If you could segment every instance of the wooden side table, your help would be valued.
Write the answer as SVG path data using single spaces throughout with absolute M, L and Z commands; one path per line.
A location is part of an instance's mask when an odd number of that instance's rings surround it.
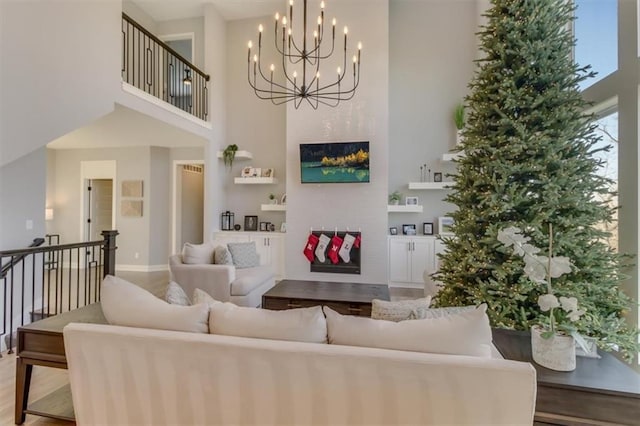
M 608 353 L 599 351 L 602 358 L 598 359 L 594 358 L 578 357 L 576 370 L 569 372 L 557 372 L 538 365 L 532 360 L 530 338 L 530 332 L 497 329 L 493 329 L 493 342 L 504 358 L 531 363 L 537 371 L 537 395 L 535 420 L 542 423 L 566 425 L 602 425 L 603 422 L 616 424 L 635 425 L 640 424 L 640 375 L 627 365 Z
M 18 328 L 16 376 L 15 411 L 15 424 L 24 424 L 26 414 L 32 414 L 60 419 L 74 421 L 74 414 L 69 385 L 65 386 L 28 406 L 29 391 L 32 371 L 34 365 L 67 369 L 67 362 L 64 348 L 63 329 L 68 323 L 75 322 L 107 324 L 100 305 L 97 303 L 44 319 Z

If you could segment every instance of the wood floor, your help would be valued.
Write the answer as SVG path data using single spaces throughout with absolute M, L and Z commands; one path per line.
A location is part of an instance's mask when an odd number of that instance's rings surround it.
M 5 351 L 0 359 L 0 426 L 14 425 L 15 378 L 16 354 L 7 355 Z M 33 402 L 68 383 L 68 374 L 66 370 L 34 366 L 29 401 Z M 169 280 L 169 272 L 142 273 L 136 272 L 117 272 L 117 276 L 137 284 L 158 296 L 163 296 L 167 284 Z M 396 300 L 423 297 L 422 289 L 390 288 L 391 300 Z M 25 425 L 62 425 L 67 426 L 74 425 L 76 423 L 45 418 L 39 416 L 27 415 Z

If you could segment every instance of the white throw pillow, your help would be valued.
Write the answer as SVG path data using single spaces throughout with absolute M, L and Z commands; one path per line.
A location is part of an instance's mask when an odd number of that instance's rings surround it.
M 228 248 L 230 252 L 235 266 L 240 269 L 245 268 L 257 267 L 260 263 L 260 259 L 256 249 L 256 243 L 254 241 L 250 242 L 228 243 Z
M 327 320 L 328 335 L 330 344 L 336 344 L 432 353 L 466 355 L 491 358 L 491 348 L 492 336 L 488 318 L 486 314 L 486 303 L 471 311 L 450 315 L 440 318 L 394 322 L 339 314 L 326 306 L 323 307 Z
M 428 297 L 412 300 L 388 301 L 373 299 L 372 302 L 371 318 L 392 321 L 400 321 L 409 319 L 413 311 L 419 308 L 428 308 L 431 301 L 431 296 L 426 296 Z
M 410 319 L 427 319 L 440 318 L 448 315 L 461 313 L 470 311 L 476 309 L 476 306 L 471 305 L 472 306 L 441 307 L 443 308 L 424 308 L 420 307 L 413 310 L 409 318 Z
M 210 306 L 209 326 L 211 334 L 216 334 L 243 337 L 317 343 L 327 343 L 327 324 L 320 306 L 283 310 L 272 310 L 237 306 L 228 302 L 224 303 L 218 302 Z
M 215 264 L 226 265 L 233 265 L 233 259 L 230 252 L 226 246 L 218 245 L 220 246 L 215 247 L 213 256 Z
M 212 245 L 208 243 L 199 244 L 185 243 L 183 247 L 182 254 L 182 262 L 185 264 L 213 264 L 213 257 L 214 249 Z
M 190 306 L 171 305 L 138 286 L 115 276 L 107 275 L 102 282 L 101 297 L 101 304 L 103 313 L 109 324 L 134 327 L 203 333 L 208 333 L 208 313 L 209 307 L 205 304 L 201 304 Z
M 192 304 L 188 297 L 180 285 L 174 281 L 172 281 L 168 284 L 165 296 L 165 300 L 169 303 L 174 305 L 189 306 Z
M 216 303 L 223 303 L 219 301 L 214 299 L 214 298 L 204 291 L 198 288 L 196 288 L 193 293 L 192 299 L 194 304 L 198 304 L 203 303 L 209 306 L 210 306 Z

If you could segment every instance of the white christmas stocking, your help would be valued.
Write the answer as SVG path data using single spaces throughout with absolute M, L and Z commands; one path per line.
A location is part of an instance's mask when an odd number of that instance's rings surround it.
M 352 248 L 353 244 L 355 240 L 355 237 L 349 234 L 345 234 L 343 241 L 343 242 L 339 251 L 339 255 L 345 263 L 349 263 L 350 261 L 350 252 Z
M 326 260 L 325 253 L 328 245 L 330 241 L 330 239 L 327 235 L 323 234 L 321 234 L 319 238 L 319 241 L 315 251 L 316 256 L 320 262 L 325 262 Z

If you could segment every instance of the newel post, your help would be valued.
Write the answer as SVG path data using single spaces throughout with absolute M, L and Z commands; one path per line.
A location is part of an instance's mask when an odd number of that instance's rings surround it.
M 118 230 L 106 230 L 101 232 L 101 234 L 104 238 L 103 259 L 103 278 L 107 275 L 115 275 L 116 254 L 116 236 L 119 235 Z

